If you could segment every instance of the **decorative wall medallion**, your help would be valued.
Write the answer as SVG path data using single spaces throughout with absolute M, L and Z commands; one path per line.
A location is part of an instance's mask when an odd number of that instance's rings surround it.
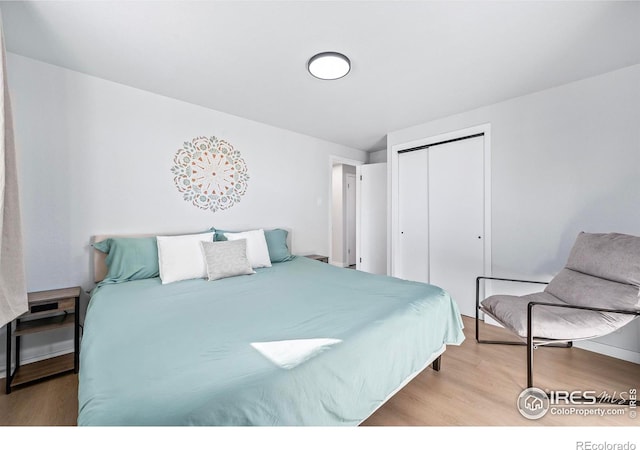
M 184 142 L 183 147 L 176 152 L 171 170 L 174 175 L 174 181 L 177 188 L 183 195 L 184 200 L 192 203 L 198 208 L 211 210 L 213 212 L 230 208 L 245 194 L 249 177 L 246 164 L 239 151 L 235 149 L 229 142 L 212 137 L 196 137 L 190 142 Z

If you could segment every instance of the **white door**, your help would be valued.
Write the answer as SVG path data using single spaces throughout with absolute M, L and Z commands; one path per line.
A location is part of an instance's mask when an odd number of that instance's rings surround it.
M 462 315 L 475 316 L 475 278 L 484 272 L 484 137 L 477 137 L 429 147 L 429 168 L 428 172 L 429 210 L 429 282 L 446 290 L 457 303 Z
M 356 176 L 353 174 L 346 174 L 346 209 L 345 213 L 346 229 L 346 261 L 349 266 L 356 264 Z
M 356 269 L 372 273 L 385 275 L 387 271 L 387 164 L 383 163 L 362 165 L 356 168 L 357 204 L 357 232 Z
M 428 151 L 424 149 L 399 154 L 398 190 L 399 194 L 398 213 L 398 222 L 399 228 L 397 261 L 395 265 L 394 276 L 412 281 L 429 282 L 429 234 L 428 185 Z

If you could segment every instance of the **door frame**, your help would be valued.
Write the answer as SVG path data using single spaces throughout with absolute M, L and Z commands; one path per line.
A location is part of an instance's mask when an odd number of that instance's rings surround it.
M 399 197 L 399 152 L 405 150 L 448 140 L 462 138 L 480 133 L 484 133 L 484 269 L 484 273 L 477 275 L 492 276 L 492 260 L 491 251 L 492 247 L 491 218 L 492 213 L 491 202 L 491 124 L 487 123 L 476 126 L 447 132 L 393 145 L 390 152 L 389 164 L 390 184 L 389 182 L 390 202 L 388 232 L 389 249 L 388 254 L 388 273 L 392 276 L 396 276 L 396 263 L 398 258 L 397 254 L 399 247 L 399 213 L 398 209 Z

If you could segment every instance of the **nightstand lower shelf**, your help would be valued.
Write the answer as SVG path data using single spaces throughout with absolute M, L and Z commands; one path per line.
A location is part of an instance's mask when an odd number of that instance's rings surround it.
M 74 287 L 27 293 L 28 311 L 15 319 L 6 324 L 6 375 L 5 390 L 6 394 L 10 394 L 13 387 L 69 371 L 79 372 L 79 320 L 81 287 Z M 34 363 L 21 365 L 21 341 L 24 336 L 33 334 L 60 330 L 65 328 L 72 328 L 74 337 L 74 349 L 73 353 L 47 359 Z M 15 358 L 13 353 L 15 344 Z
M 11 382 L 11 387 L 13 387 L 62 373 L 74 371 L 74 354 L 70 353 L 64 355 L 20 366 L 15 373 Z

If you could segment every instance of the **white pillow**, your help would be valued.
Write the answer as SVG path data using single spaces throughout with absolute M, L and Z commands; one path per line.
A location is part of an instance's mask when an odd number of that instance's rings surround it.
M 247 239 L 246 250 L 248 259 L 251 264 L 252 268 L 271 267 L 271 262 L 265 236 L 263 229 L 234 233 L 224 233 L 224 236 L 230 241 L 243 239 Z
M 165 284 L 182 280 L 207 277 L 207 271 L 205 261 L 200 242 L 213 242 L 213 232 L 199 234 L 175 236 L 157 236 L 158 253 L 159 263 L 159 272 L 162 284 Z

